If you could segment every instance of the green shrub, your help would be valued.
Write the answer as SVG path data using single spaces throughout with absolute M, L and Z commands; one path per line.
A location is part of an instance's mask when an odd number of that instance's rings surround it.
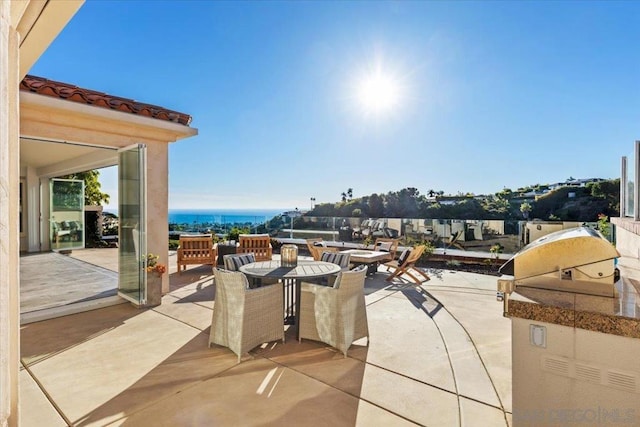
M 250 233 L 250 232 L 249 228 L 243 227 L 244 228 L 234 227 L 227 233 L 226 238 L 227 240 L 238 241 L 239 239 L 239 235 L 242 234 L 246 234 Z

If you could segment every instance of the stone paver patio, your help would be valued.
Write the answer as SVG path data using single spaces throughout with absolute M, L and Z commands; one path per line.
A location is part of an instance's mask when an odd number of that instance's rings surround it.
M 227 348 L 207 346 L 215 292 L 210 266 L 192 267 L 178 277 L 172 264 L 171 292 L 163 297 L 163 305 L 143 311 L 124 304 L 22 326 L 21 416 L 23 426 L 61 425 L 240 426 L 291 425 L 372 426 L 415 425 L 444 426 L 505 426 L 511 423 L 511 368 L 510 321 L 502 316 L 502 304 L 495 301 L 496 277 L 443 270 L 429 272 L 432 279 L 418 287 L 404 281 L 386 282 L 384 269 L 366 281 L 367 309 L 371 339 L 368 347 L 363 339 L 350 348 L 348 357 L 321 343 L 295 340 L 295 329 L 287 330 L 286 343 L 274 342 L 255 349 L 238 364 L 236 356 Z

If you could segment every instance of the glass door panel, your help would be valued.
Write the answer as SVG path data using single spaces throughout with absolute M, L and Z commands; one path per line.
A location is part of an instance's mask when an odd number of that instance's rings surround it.
M 73 249 L 84 248 L 84 180 L 60 179 L 50 179 L 50 237 L 52 250 L 69 250 Z
M 144 305 L 146 300 L 146 147 L 142 143 L 119 150 L 118 179 L 119 185 L 119 282 L 118 291 L 119 295 L 139 305 Z

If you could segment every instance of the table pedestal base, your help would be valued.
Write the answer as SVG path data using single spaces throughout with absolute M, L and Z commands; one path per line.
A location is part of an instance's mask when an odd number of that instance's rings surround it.
M 289 325 L 295 325 L 299 314 L 300 283 L 299 280 L 293 279 L 282 279 L 283 283 L 284 301 L 284 324 Z

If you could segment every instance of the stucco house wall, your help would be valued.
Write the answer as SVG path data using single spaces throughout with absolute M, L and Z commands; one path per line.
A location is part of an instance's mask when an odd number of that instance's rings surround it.
M 20 313 L 19 304 L 19 257 L 21 240 L 19 223 L 20 185 L 21 178 L 28 184 L 24 193 L 29 211 L 23 218 L 27 222 L 28 232 L 22 234 L 22 244 L 26 251 L 40 250 L 39 211 L 48 211 L 47 206 L 39 206 L 39 184 L 65 169 L 65 164 L 58 164 L 49 170 L 42 170 L 20 162 L 21 137 L 39 137 L 50 140 L 69 141 L 115 147 L 122 147 L 136 143 L 147 144 L 148 234 L 148 250 L 160 254 L 166 263 L 168 242 L 167 223 L 168 143 L 196 134 L 197 130 L 190 128 L 180 115 L 175 122 L 173 112 L 160 111 L 160 115 L 153 116 L 153 106 L 133 105 L 133 111 L 127 109 L 127 100 L 122 101 L 120 112 L 96 106 L 78 99 L 68 100 L 30 90 L 20 90 L 20 86 L 29 70 L 83 4 L 84 0 L 15 0 L 0 2 L 0 427 L 20 425 L 19 400 Z M 87 170 L 99 165 L 100 161 L 86 157 Z M 157 288 L 150 296 L 159 300 L 162 292 Z M 168 278 L 164 277 L 162 291 L 168 291 Z M 71 162 L 66 166 L 69 171 L 80 166 Z

